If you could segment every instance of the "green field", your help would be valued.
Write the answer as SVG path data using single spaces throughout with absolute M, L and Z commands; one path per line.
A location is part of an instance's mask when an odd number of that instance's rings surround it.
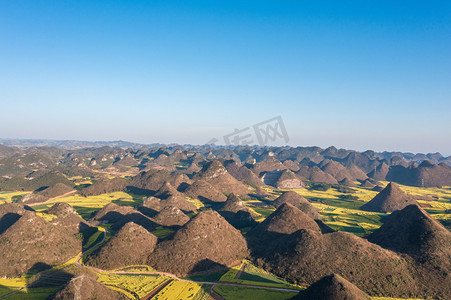
M 237 300 L 241 299 L 246 300 L 283 300 L 290 299 L 298 293 L 296 292 L 282 291 L 260 288 L 256 288 L 233 286 L 222 286 L 216 285 L 213 290 L 227 300 Z
M 30 288 L 22 290 L 16 294 L 7 297 L 6 299 L 11 300 L 43 300 L 47 299 L 49 295 L 51 295 L 57 291 L 57 290 L 61 287 L 58 286 L 54 287 L 42 287 Z M 13 291 L 11 290 L 0 286 L 0 297 Z
M 253 265 L 250 261 L 246 261 L 246 265 L 238 280 L 244 283 L 251 282 L 258 283 L 260 282 L 265 284 L 269 283 L 273 285 L 273 286 L 277 286 L 293 288 L 292 286 L 285 281 L 266 271 Z
M 181 278 L 184 279 L 195 281 L 212 282 L 220 281 L 221 277 L 225 275 L 230 270 L 224 270 L 217 272 L 203 275 L 189 276 Z
M 160 238 L 164 238 L 174 233 L 174 229 L 173 229 L 166 227 L 162 226 L 158 226 L 155 230 L 151 232 L 151 233 Z
M 244 260 L 241 264 L 236 265 L 223 275 L 219 280 L 221 282 L 226 282 L 242 284 L 246 285 L 250 285 L 270 287 L 290 289 L 300 289 L 299 287 L 292 285 L 287 282 L 268 272 L 262 269 L 255 266 L 252 262 L 248 260 Z M 239 271 L 244 267 L 243 271 L 238 278 L 236 278 Z

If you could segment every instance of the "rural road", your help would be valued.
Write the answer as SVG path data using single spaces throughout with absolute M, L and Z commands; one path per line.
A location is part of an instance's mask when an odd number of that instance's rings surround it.
M 46 204 L 56 199 L 57 199 L 69 196 L 76 193 L 78 191 L 74 190 L 69 192 L 49 199 L 43 202 L 38 203 L 34 203 L 28 204 L 28 206 L 33 207 L 33 206 L 37 206 L 41 205 Z

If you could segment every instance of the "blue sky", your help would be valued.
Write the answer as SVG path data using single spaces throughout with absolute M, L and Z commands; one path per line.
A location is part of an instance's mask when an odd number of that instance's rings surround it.
M 451 3 L 447 1 L 147 1 L 39 1 L 2 0 L 0 4 L 0 98 L 3 113 L 0 118 L 0 137 L 99 140 L 126 140 L 145 143 L 170 142 L 202 144 L 214 137 L 221 137 L 236 128 L 243 128 L 278 115 L 283 117 L 292 145 L 334 146 L 360 150 L 391 150 L 451 153 Z

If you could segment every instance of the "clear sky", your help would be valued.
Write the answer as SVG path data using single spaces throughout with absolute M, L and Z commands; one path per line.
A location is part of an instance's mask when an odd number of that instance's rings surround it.
M 125 140 L 144 143 L 171 142 L 199 144 L 278 115 L 282 116 L 293 146 L 334 146 L 359 150 L 392 150 L 451 153 L 451 1 L 263 1 L 230 0 L 224 1 L 94 1 L 39 1 L 1 0 L 0 8 L 0 137 L 99 140 Z

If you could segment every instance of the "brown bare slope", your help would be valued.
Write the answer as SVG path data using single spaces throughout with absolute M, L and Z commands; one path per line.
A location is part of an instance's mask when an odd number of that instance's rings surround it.
M 287 160 L 283 162 L 284 167 L 285 166 L 290 170 L 294 172 L 297 172 L 300 168 L 299 164 L 291 160 Z
M 169 182 L 173 187 L 178 188 L 180 184 L 185 182 L 190 183 L 190 179 L 184 174 L 171 174 L 171 172 L 165 169 L 153 168 L 146 172 L 142 172 L 137 175 L 131 180 L 130 185 L 138 188 L 148 190 L 155 191 L 159 189 L 165 182 Z
M 159 243 L 154 252 L 149 256 L 150 264 L 158 270 L 169 272 L 180 275 L 202 271 L 221 266 L 228 265 L 247 256 L 247 246 L 244 238 L 239 231 L 232 226 L 222 217 L 216 211 L 203 211 L 193 218 L 173 235 L 171 239 Z
M 61 173 L 55 170 L 50 171 L 46 170 L 29 173 L 25 179 L 23 176 L 15 176 L 11 178 L 0 178 L 0 190 L 4 190 L 15 191 L 20 190 L 24 191 L 37 190 L 42 190 L 53 185 L 57 183 L 63 183 L 72 187 L 76 185 L 69 180 Z
M 20 275 L 39 264 L 45 264 L 51 266 L 62 264 L 78 254 L 81 250 L 81 239 L 78 239 L 64 228 L 47 221 L 36 215 L 34 211 L 21 211 L 21 215 L 17 214 L 15 221 L 10 223 L 8 228 L 4 229 L 0 236 L 0 253 L 3 253 L 0 257 L 0 276 L 4 276 L 11 277 Z
M 279 240 L 277 247 L 271 253 L 258 261 L 268 270 L 295 283 L 311 284 L 329 274 L 336 273 L 342 276 L 368 293 L 372 295 L 397 296 L 406 296 L 419 292 L 418 283 L 411 275 L 411 265 L 404 259 L 395 253 L 380 247 L 350 233 L 338 232 L 322 234 L 316 230 L 302 229 Z
M 278 207 L 278 209 L 269 216 L 261 223 L 248 233 L 248 236 L 254 236 L 259 237 L 266 234 L 271 232 L 281 234 L 287 235 L 301 229 L 309 229 L 320 232 L 321 231 L 319 227 L 315 221 L 303 212 L 294 206 L 289 203 L 284 203 Z
M 154 195 L 154 196 L 159 198 L 162 199 L 166 199 L 170 197 L 171 196 L 176 196 L 183 197 L 180 192 L 167 181 L 166 180 L 163 184 L 157 191 Z
M 130 154 L 124 155 L 126 156 L 116 158 L 116 161 L 111 165 L 116 166 L 124 166 L 129 167 L 134 166 L 138 166 L 139 164 L 137 160 L 133 158 Z
M 29 179 L 30 185 L 29 183 L 29 188 L 36 189 L 53 186 L 54 185 L 58 183 L 62 183 L 68 186 L 73 187 L 74 183 L 69 180 L 61 173 L 57 171 L 53 170 L 52 171 L 46 172 L 44 174 L 34 177 L 30 177 Z
M 361 170 L 358 166 L 354 165 L 349 165 L 351 166 L 347 167 L 348 172 L 352 175 L 352 179 L 357 180 L 364 180 L 368 178 L 367 174 L 365 174 L 365 172 Z
M 142 203 L 139 207 L 138 210 L 146 214 L 147 215 L 152 217 L 158 213 L 161 209 L 160 199 L 152 196 L 144 198 Z
M 241 228 L 254 226 L 257 222 L 251 216 L 256 214 L 245 205 L 239 197 L 232 193 L 228 197 L 227 201 L 218 209 L 218 212 L 231 224 L 236 228 Z
M 80 231 L 87 229 L 90 225 L 78 215 L 76 211 L 72 206 L 67 203 L 63 202 L 57 202 L 51 207 L 44 211 L 47 213 L 58 217 L 52 221 L 52 223 L 60 225 L 68 230 L 74 234 Z
M 100 195 L 106 193 L 108 193 L 125 190 L 126 187 L 129 181 L 127 179 L 119 177 L 115 177 L 117 178 L 109 179 L 104 179 L 100 180 L 85 188 L 80 191 L 80 194 L 84 196 Z
M 368 177 L 372 178 L 376 180 L 386 180 L 386 177 L 390 170 L 390 167 L 384 162 L 383 162 L 379 165 L 369 173 L 368 172 Z
M 246 185 L 236 179 L 231 175 L 227 171 L 226 169 L 219 161 L 215 160 L 204 165 L 202 169 L 199 173 L 195 175 L 193 179 L 201 179 L 209 183 L 220 192 L 225 193 L 235 193 L 240 195 L 244 195 L 250 193 Z
M 367 294 L 362 291 L 356 286 L 339 275 L 337 274 L 332 274 L 322 278 L 308 287 L 308 290 L 302 291 L 296 296 L 291 299 L 296 300 L 309 300 L 313 299 L 330 300 L 370 300 L 371 298 Z
M 12 203 L 5 203 L 1 205 L 0 206 L 0 234 L 2 233 L 18 220 L 26 211 L 34 211 L 33 209 L 27 206 L 24 206 L 20 204 Z
M 402 209 L 407 206 L 412 204 L 416 204 L 415 200 L 412 196 L 408 195 L 403 191 L 395 183 L 391 182 L 369 202 L 363 205 L 360 209 L 362 210 L 376 212 L 391 212 Z
M 128 299 L 125 295 L 119 292 L 110 289 L 89 276 L 81 275 L 74 278 L 65 286 L 53 296 L 49 299 L 58 300 L 69 300 L 80 299 L 87 300 L 109 300 L 113 299 L 124 300 Z
M 451 167 L 443 163 L 438 164 L 434 164 L 427 160 L 425 160 L 419 166 L 411 165 L 407 167 L 401 166 L 392 166 L 386 177 L 386 180 L 394 181 L 403 184 L 412 186 L 425 187 L 432 187 L 451 186 Z
M 303 180 L 308 180 L 317 182 L 321 182 L 333 184 L 338 184 L 337 180 L 331 175 L 326 173 L 316 166 L 310 167 L 306 166 L 302 166 L 298 172 L 295 173 Z
M 348 171 L 348 169 L 339 163 L 338 162 L 327 159 L 322 161 L 319 165 L 322 171 L 334 177 L 337 181 L 341 181 L 345 178 L 353 178 L 352 174 Z
M 99 210 L 94 217 L 89 220 L 89 222 L 94 224 L 103 223 L 109 223 L 113 224 L 112 227 L 113 230 L 118 230 L 124 225 L 129 222 L 133 222 L 141 226 L 150 231 L 156 228 L 157 224 L 152 220 L 140 212 L 131 207 L 127 206 L 120 206 L 114 203 L 109 203 Z
M 277 246 L 280 241 L 287 236 L 301 229 L 309 229 L 317 232 L 321 232 L 321 229 L 315 221 L 299 209 L 289 203 L 284 203 L 278 207 L 278 209 L 269 216 L 262 222 L 248 232 L 247 237 L 250 247 L 254 255 L 260 256 L 271 251 L 273 247 Z
M 282 170 L 276 182 L 275 183 L 275 187 L 279 189 L 303 188 L 305 186 L 304 185 L 298 176 L 297 176 L 290 170 Z
M 35 203 L 39 203 L 47 201 L 49 198 L 43 196 L 36 193 L 28 193 L 30 194 L 23 195 L 19 200 L 17 203 L 24 205 L 30 205 Z
M 282 170 L 289 169 L 274 157 L 270 157 L 265 160 L 259 162 L 253 165 L 251 170 L 258 176 L 262 176 L 264 172 L 269 172 L 278 170 Z
M 254 187 L 263 186 L 264 184 L 255 173 L 254 173 L 245 166 L 239 165 L 236 161 L 232 160 L 228 160 L 223 163 L 224 166 L 230 174 L 238 180 Z
M 182 226 L 187 223 L 190 219 L 187 215 L 182 212 L 179 208 L 172 206 L 165 206 L 153 219 L 154 221 L 161 225 L 166 226 Z
M 12 156 L 21 150 L 19 150 L 19 149 L 3 145 L 4 144 L 0 144 L 0 159 L 4 159 L 3 158 Z
M 356 185 L 350 178 L 346 177 L 343 180 L 339 181 L 339 184 L 344 186 L 353 187 L 357 187 L 357 183 Z
M 46 201 L 51 198 L 57 197 L 71 192 L 75 192 L 75 191 L 72 187 L 67 185 L 63 183 L 57 183 L 53 185 L 42 190 L 39 190 L 29 194 L 23 196 L 19 201 L 19 203 L 23 204 L 27 204 L 38 203 Z
M 361 187 L 374 188 L 375 186 L 376 185 L 372 183 L 369 179 L 365 179 L 365 180 L 361 182 Z
M 63 183 L 56 183 L 56 184 L 49 187 L 41 191 L 37 192 L 37 194 L 41 195 L 48 198 L 52 198 L 66 194 L 70 192 L 74 192 L 75 191 L 72 187 L 67 185 Z
M 416 205 L 409 205 L 402 210 L 394 212 L 380 228 L 368 236 L 368 240 L 385 248 L 410 255 L 418 262 L 431 264 L 446 271 L 451 269 L 451 232 L 421 208 Z
M 192 202 L 187 201 L 184 195 L 179 193 L 179 194 L 175 196 L 171 195 L 165 199 L 160 199 L 152 196 L 145 199 L 141 205 L 138 209 L 148 216 L 154 217 L 155 215 L 166 207 L 175 207 L 187 213 L 190 212 L 196 212 L 197 210 L 196 206 L 191 203 Z
M 288 203 L 296 207 L 302 211 L 310 217 L 314 219 L 320 219 L 321 217 L 317 209 L 304 198 L 304 197 L 293 191 L 286 191 L 273 202 L 273 205 L 277 208 L 283 204 Z
M 134 208 L 127 206 L 120 206 L 114 203 L 109 203 L 99 210 L 90 221 L 95 221 L 107 223 L 113 223 L 119 221 L 123 216 L 134 212 Z
M 251 211 L 242 201 L 238 196 L 232 193 L 228 196 L 228 197 L 226 202 L 218 209 L 218 211 L 231 212 L 236 213 L 239 211 L 245 211 L 251 213 Z
M 358 167 L 366 173 L 367 173 L 373 170 L 379 163 L 378 161 L 370 158 L 368 154 L 369 153 L 361 153 L 353 151 L 350 154 L 340 161 L 346 167 L 348 167 L 352 165 L 356 165 Z
M 178 195 L 180 196 L 171 196 L 166 199 L 162 199 L 160 202 L 160 206 L 162 210 L 164 207 L 171 206 L 176 207 L 183 211 L 184 212 L 188 213 L 189 212 L 196 212 L 197 210 L 196 206 L 190 202 L 186 200 L 186 198 L 182 195 Z
M 422 290 L 420 295 L 425 296 L 435 297 L 439 299 L 451 299 L 451 278 L 449 275 L 451 268 L 451 233 L 441 224 L 416 205 L 409 205 L 402 210 L 394 212 L 380 228 L 368 237 L 370 241 L 378 244 L 385 248 L 396 251 L 413 260 L 415 265 L 417 276 L 422 284 Z
M 200 179 L 193 182 L 184 192 L 187 196 L 194 199 L 198 199 L 205 202 L 224 202 L 228 199 L 224 194 L 220 192 L 209 183 L 204 180 Z
M 97 267 L 103 269 L 114 269 L 131 265 L 141 265 L 146 263 L 148 255 L 154 250 L 157 242 L 157 237 L 142 227 L 132 222 L 129 222 L 122 227 L 109 241 L 88 257 L 86 263 L 91 266 Z

